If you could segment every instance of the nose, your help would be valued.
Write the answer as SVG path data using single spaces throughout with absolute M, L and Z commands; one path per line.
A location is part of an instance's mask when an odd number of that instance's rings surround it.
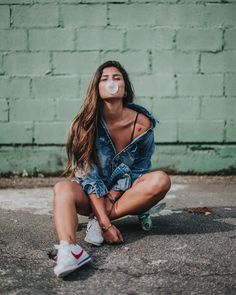
M 108 77 L 108 81 L 114 81 L 115 77 L 114 79 L 113 75 L 109 75 Z

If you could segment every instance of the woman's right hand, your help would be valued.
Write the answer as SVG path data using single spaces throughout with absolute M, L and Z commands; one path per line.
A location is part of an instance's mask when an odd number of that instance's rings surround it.
M 124 241 L 123 237 L 119 230 L 113 225 L 107 230 L 108 231 L 103 232 L 103 236 L 105 241 L 109 244 L 116 244 L 123 243 Z

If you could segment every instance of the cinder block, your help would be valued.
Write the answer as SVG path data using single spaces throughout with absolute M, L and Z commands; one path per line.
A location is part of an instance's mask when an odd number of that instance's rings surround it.
M 192 96 L 222 96 L 223 94 L 223 75 L 217 74 L 219 75 L 198 75 L 190 74 L 188 75 L 178 75 L 177 79 L 178 83 L 178 89 L 177 91 L 179 96 L 183 95 Z
M 168 171 L 169 169 L 173 171 L 180 172 L 186 172 L 191 174 L 192 172 L 203 173 L 216 172 L 224 170 L 232 171 L 236 169 L 236 145 L 214 144 L 184 144 L 178 145 L 174 144 L 157 145 L 157 153 L 154 155 L 152 163 L 153 163 L 153 168 L 155 167 L 162 170 Z
M 201 3 L 193 3 L 179 4 L 180 3 L 171 5 L 167 4 L 163 4 L 157 5 L 157 13 L 156 15 L 157 25 L 167 26 L 171 27 L 184 26 L 214 27 L 218 27 L 231 25 L 235 25 L 236 21 L 235 8 L 235 4 L 219 3 L 220 4 L 207 3 L 209 4 Z
M 59 0 L 63 3 L 72 4 L 94 4 L 101 3 L 101 4 L 113 2 L 111 3 L 126 3 L 130 1 L 128 0 Z M 49 0 L 45 0 L 43 1 L 47 1 Z
M 25 4 L 32 4 L 32 0 L 1 0 L 1 5 L 4 4 L 8 4 L 6 5 L 13 4 L 22 4 L 20 5 Z M 46 1 L 51 1 L 49 0 L 39 0 L 40 2 L 44 1 L 48 2 Z M 34 1 L 34 2 L 38 2 L 36 1 L 38 0 Z
M 10 6 L 7 6 L 1 5 L 0 14 L 0 28 L 9 28 L 10 26 Z
M 198 54 L 196 53 L 188 53 L 172 51 L 154 51 L 153 54 L 153 72 L 156 73 L 163 74 L 178 73 L 193 72 L 197 72 L 198 70 Z
M 159 3 L 157 4 L 162 3 L 160 4 L 167 3 L 175 3 L 179 0 L 150 0 L 146 1 L 142 0 L 129 0 L 130 3 L 139 3 L 148 2 Z M 121 2 L 120 0 L 119 2 Z
M 55 115 L 55 105 L 53 100 L 49 100 L 45 101 L 39 100 L 33 99 L 35 100 L 12 100 L 10 103 L 10 121 L 50 121 L 54 119 Z
M 5 98 L 29 98 L 30 96 L 30 78 L 18 77 L 13 77 L 9 78 L 2 76 L 4 77 L 0 77 L 0 97 Z
M 72 100 L 59 100 L 57 101 L 56 110 L 56 120 L 59 121 L 72 121 L 74 118 L 79 112 L 82 105 L 84 101 L 83 101 L 79 99 L 74 99 Z
M 104 53 L 102 58 L 102 62 L 104 62 L 108 60 L 118 60 L 127 71 L 129 73 L 148 73 L 149 71 L 148 53 L 144 51 L 127 51 L 123 52 L 117 51 L 108 51 Z
M 152 113 L 153 109 L 153 100 L 150 98 L 134 98 L 134 103 L 136 103 L 142 106 L 143 106 Z
M 75 77 L 57 77 L 53 76 L 51 77 L 41 77 L 33 78 L 32 81 L 32 89 L 33 97 L 39 99 L 50 98 L 48 99 L 56 98 L 63 99 L 74 98 L 78 97 L 79 93 L 79 79 Z
M 1 122 L 8 121 L 8 105 L 6 100 L 5 99 L 1 99 L 0 102 L 0 120 Z
M 234 120 L 227 120 L 226 127 L 225 126 L 226 130 L 226 142 L 236 142 L 236 121 L 235 119 L 236 117 L 234 117 Z
M 175 121 L 160 121 L 160 122 L 154 130 L 155 142 L 160 143 L 165 143 L 176 142 L 177 140 L 177 122 Z
M 53 56 L 54 73 L 57 74 L 83 74 L 94 73 L 100 63 L 99 52 L 80 52 L 68 53 L 62 52 L 60 53 L 54 53 Z
M 58 173 L 62 171 L 66 162 L 66 152 L 64 146 L 23 146 L 19 146 L 11 147 L 0 146 L 0 164 L 1 162 L 0 171 L 1 173 L 5 173 L 10 172 L 17 171 L 22 173 L 25 169 L 28 173 L 32 173 L 36 170 L 44 174 L 53 173 Z
M 236 12 L 236 7 L 235 3 L 230 4 L 232 3 L 210 4 L 210 3 L 205 6 L 204 7 L 204 22 L 205 26 L 211 26 L 218 27 L 222 26 L 235 25 L 236 23 L 236 15 L 235 10 Z
M 196 29 L 190 28 L 192 29 L 182 29 L 177 32 L 177 36 L 176 40 L 177 48 L 183 50 L 211 50 L 213 51 L 220 50 L 222 46 L 223 40 L 223 34 L 221 30 L 217 29 Z
M 201 68 L 202 72 L 208 73 L 227 72 L 236 72 L 236 51 L 222 51 L 224 52 L 214 53 L 216 54 L 210 53 L 202 53 L 201 64 Z
M 175 82 L 173 77 L 171 76 L 146 75 L 142 75 L 140 76 L 133 76 L 132 81 L 133 83 L 136 96 L 141 97 L 141 96 L 146 97 L 174 96 L 176 94 L 175 91 Z
M 92 74 L 90 75 L 81 75 L 80 78 L 80 93 L 79 97 L 82 101 L 84 99 L 89 85 L 90 80 L 91 80 L 93 75 Z M 94 71 L 95 73 L 95 70 Z
M 123 32 L 124 31 L 115 29 L 93 28 L 86 28 L 84 29 L 80 29 L 78 30 L 77 41 L 77 50 L 97 50 L 118 49 L 122 49 L 123 47 L 124 40 L 123 39 Z
M 130 49 L 171 49 L 173 46 L 173 41 L 174 35 L 175 33 L 173 29 L 163 28 L 157 29 L 153 29 L 149 27 L 150 28 L 128 29 L 127 34 L 127 48 Z
M 79 5 L 62 5 L 62 13 L 64 25 L 65 27 L 74 26 L 72 27 L 83 26 L 104 26 L 107 24 L 106 9 L 106 5 L 98 4 L 97 6 L 96 4 L 90 5 L 81 4 Z
M 27 35 L 25 30 L 24 30 L 18 29 L 20 30 L 1 30 L 0 33 L 0 50 L 6 50 L 4 51 L 11 50 L 25 50 L 27 47 Z
M 236 96 L 236 74 L 226 74 L 225 85 L 225 91 L 227 96 Z
M 209 120 L 201 120 L 197 121 L 195 120 L 193 121 L 182 121 L 178 123 L 178 137 L 179 142 L 223 142 L 224 126 L 224 121 L 222 120 L 211 121 Z
M 42 30 L 42 29 L 38 30 L 34 29 L 29 31 L 29 46 L 30 50 L 73 50 L 75 46 L 74 43 L 74 30 L 70 29 L 60 29 L 56 28 L 58 29 L 46 29 Z
M 30 6 L 26 5 L 18 5 L 12 6 L 12 18 L 13 22 L 12 26 L 15 27 L 25 27 L 29 28 L 34 27 L 57 27 L 59 24 L 59 8 L 57 5 L 51 4 L 39 5 L 41 4 L 35 4 Z
M 5 58 L 5 69 L 7 74 L 11 75 L 41 75 L 46 74 L 50 72 L 49 57 L 49 53 L 31 53 L 21 52 L 13 53 L 13 52 L 8 54 Z
M 198 26 L 203 24 L 204 22 L 204 11 L 205 7 L 204 5 L 186 4 L 174 4 L 170 5 L 166 3 L 167 4 L 161 4 L 157 5 L 156 10 L 156 24 L 162 26 L 175 27 L 173 28 L 184 26 L 182 27 L 189 26 Z
M 213 97 L 209 98 L 204 97 L 202 102 L 201 109 L 201 118 L 204 119 L 211 119 L 216 120 L 220 119 L 222 120 L 231 119 L 235 119 L 236 117 L 236 98 Z
M 43 122 L 38 122 L 36 123 L 35 124 L 35 143 L 38 144 L 65 144 L 67 139 L 67 134 L 69 129 L 70 123 L 62 122 L 53 122 L 49 123 Z
M 0 131 L 1 129 L 0 136 L 0 143 L 3 144 L 12 144 L 17 143 L 21 144 L 26 143 L 32 143 L 33 133 L 33 123 L 31 122 L 16 122 L 18 123 L 13 122 L 9 122 L 7 123 L 1 123 L 0 126 Z
M 153 99 L 153 111 L 154 115 L 160 119 L 160 121 L 164 120 L 164 121 L 191 120 L 195 120 L 199 118 L 200 108 L 200 102 L 198 98 L 193 98 L 187 97 L 189 98 L 157 98 Z M 185 111 L 183 113 L 183 110 L 187 110 Z
M 113 4 L 109 5 L 110 9 L 109 14 L 110 24 L 113 25 L 121 26 L 126 27 L 128 26 L 153 25 L 155 24 L 155 12 L 156 6 L 152 4 L 146 4 L 148 3 L 144 4 L 133 4 L 129 5 L 119 4 Z
M 3 68 L 3 56 L 4 55 L 0 54 L 0 74 L 3 74 L 4 73 Z
M 227 29 L 225 33 L 225 47 L 223 48 L 228 49 L 236 49 L 236 29 Z

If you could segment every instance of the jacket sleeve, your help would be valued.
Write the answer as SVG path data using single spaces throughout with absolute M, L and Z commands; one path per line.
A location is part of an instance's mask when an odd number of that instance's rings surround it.
M 87 174 L 86 174 L 82 171 L 79 169 L 76 170 L 75 175 L 76 180 L 78 180 L 82 187 L 84 191 L 88 194 L 96 194 L 98 198 L 102 197 L 108 193 L 108 190 L 105 184 L 101 178 L 99 174 L 99 170 L 97 166 L 92 162 L 91 161 L 89 173 Z
M 148 141 L 143 143 L 142 150 L 142 155 L 141 153 L 140 157 L 136 158 L 134 162 L 130 168 L 131 169 L 131 173 L 132 183 L 138 178 L 143 175 L 150 171 L 151 165 L 151 158 L 155 150 L 154 133 L 152 129 L 150 137 L 149 136 Z

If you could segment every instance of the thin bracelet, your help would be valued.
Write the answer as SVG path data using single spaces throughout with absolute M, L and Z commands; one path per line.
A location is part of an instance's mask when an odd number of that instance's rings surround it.
M 111 223 L 106 227 L 101 227 L 102 231 L 105 232 L 110 229 L 113 225 Z

